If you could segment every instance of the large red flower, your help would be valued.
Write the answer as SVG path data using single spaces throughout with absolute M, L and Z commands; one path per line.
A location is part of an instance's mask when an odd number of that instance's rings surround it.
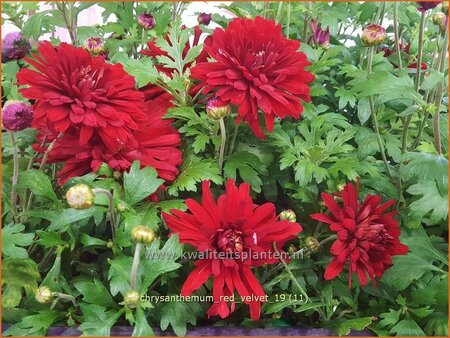
M 49 132 L 52 136 L 61 133 L 70 133 L 79 135 L 79 142 L 81 146 L 86 145 L 93 137 L 98 136 L 110 151 L 117 151 L 133 138 L 132 134 L 146 119 L 143 93 L 136 90 L 134 78 L 126 73 L 120 64 L 108 64 L 103 57 L 94 57 L 84 49 L 63 43 L 55 47 L 48 42 L 41 42 L 38 47 L 38 53 L 33 54 L 33 58 L 24 59 L 36 69 L 23 68 L 17 75 L 18 83 L 27 87 L 19 89 L 23 96 L 29 99 L 35 100 L 33 126 L 39 130 Z
M 310 98 L 308 83 L 314 80 L 314 76 L 304 69 L 309 65 L 305 54 L 298 51 L 300 42 L 283 37 L 281 25 L 276 25 L 274 21 L 257 17 L 253 19 L 239 18 L 232 20 L 227 29 L 216 28 L 212 36 L 212 44 L 203 48 L 214 61 L 210 62 L 199 62 L 191 71 L 192 77 L 201 81 L 200 86 L 205 86 L 202 93 L 206 93 L 217 90 L 215 96 L 226 102 L 230 102 L 238 106 L 238 122 L 245 119 L 257 136 L 263 139 L 264 135 L 258 119 L 258 107 L 263 111 L 267 130 L 272 132 L 275 117 L 283 118 L 289 115 L 298 119 L 303 110 L 301 100 L 309 102 Z
M 362 204 L 358 200 L 359 182 L 356 187 L 352 183 L 348 183 L 338 196 L 342 198 L 343 205 L 339 206 L 333 197 L 326 193 L 322 193 L 322 198 L 331 214 L 321 213 L 311 215 L 313 219 L 330 224 L 330 229 L 337 233 L 337 239 L 333 244 L 330 251 L 334 257 L 325 272 L 325 279 L 330 280 L 340 274 L 347 262 L 349 270 L 348 281 L 351 287 L 352 273 L 357 273 L 362 286 L 367 285 L 367 273 L 375 285 L 375 278 L 380 278 L 386 269 L 392 266 L 392 255 L 405 255 L 408 251 L 408 247 L 399 241 L 400 232 L 397 221 L 394 217 L 395 211 L 386 212 L 386 210 L 396 202 L 392 200 L 380 205 L 381 197 L 377 195 L 368 195 Z
M 168 181 L 173 181 L 178 173 L 178 167 L 182 161 L 181 151 L 177 148 L 181 142 L 179 132 L 169 124 L 173 121 L 161 117 L 167 112 L 161 105 L 157 105 L 150 102 L 149 106 L 152 110 L 147 112 L 146 122 L 141 125 L 139 130 L 133 133 L 133 139 L 126 143 L 119 150 L 113 150 L 106 146 L 99 137 L 93 136 L 88 143 L 81 145 L 77 134 L 72 132 L 64 135 L 61 139 L 57 141 L 54 148 L 50 153 L 48 163 L 65 163 L 58 173 L 59 184 L 63 184 L 72 177 L 78 176 L 97 171 L 102 163 L 106 163 L 113 169 L 119 171 L 126 171 L 130 168 L 133 161 L 139 160 L 142 166 L 150 166 L 158 170 L 158 176 Z
M 163 212 L 163 217 L 169 228 L 173 233 L 178 233 L 180 242 L 193 245 L 200 253 L 211 253 L 195 263 L 196 267 L 191 273 L 182 287 L 181 294 L 186 297 L 194 292 L 212 276 L 213 280 L 213 291 L 214 303 L 208 311 L 208 316 L 219 315 L 223 318 L 227 317 L 231 311 L 222 297 L 233 295 L 236 289 L 241 296 L 253 296 L 252 300 L 244 300 L 250 307 L 250 317 L 256 321 L 260 316 L 261 300 L 265 293 L 250 268 L 277 262 L 279 258 L 273 255 L 273 242 L 277 242 L 277 247 L 281 248 L 287 240 L 294 239 L 302 229 L 300 225 L 286 220 L 281 221 L 277 218 L 274 205 L 270 202 L 260 206 L 254 204 L 249 194 L 250 186 L 244 182 L 237 188 L 232 180 L 228 180 L 226 184 L 226 193 L 220 196 L 215 203 L 210 190 L 208 181 L 204 181 L 202 185 L 202 205 L 191 199 L 186 200 L 190 213 L 177 210 L 171 210 L 172 215 Z M 235 305 L 232 301 L 231 312 Z

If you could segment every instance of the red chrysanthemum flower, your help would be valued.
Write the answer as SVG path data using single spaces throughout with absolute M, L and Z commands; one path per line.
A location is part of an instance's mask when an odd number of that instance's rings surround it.
M 173 233 L 178 233 L 180 242 L 191 244 L 200 252 L 214 254 L 196 262 L 196 267 L 190 274 L 182 287 L 181 294 L 188 297 L 213 275 L 213 291 L 214 303 L 208 311 L 208 316 L 219 315 L 223 318 L 228 317 L 230 310 L 222 297 L 234 295 L 234 289 L 242 296 L 254 296 L 252 301 L 245 301 L 250 307 L 250 317 L 256 321 L 260 316 L 261 301 L 256 301 L 254 297 L 265 297 L 265 292 L 249 268 L 277 262 L 280 257 L 270 256 L 273 251 L 273 242 L 277 242 L 277 247 L 281 248 L 287 240 L 294 239 L 302 229 L 299 224 L 285 220 L 281 221 L 277 218 L 274 205 L 270 202 L 260 206 L 254 204 L 249 194 L 250 186 L 244 182 L 237 188 L 232 180 L 228 180 L 226 184 L 226 193 L 220 196 L 216 203 L 213 198 L 207 180 L 202 183 L 202 205 L 191 199 L 187 199 L 186 204 L 189 209 L 190 213 L 177 210 L 171 210 L 172 215 L 163 212 L 163 217 L 169 228 Z M 226 259 L 220 259 L 222 254 L 227 254 Z M 234 310 L 235 303 L 231 303 L 231 312 Z M 254 253 L 261 254 L 258 258 Z
M 170 182 L 174 180 L 178 173 L 178 167 L 182 161 L 181 151 L 177 148 L 181 143 L 180 135 L 176 129 L 169 124 L 173 121 L 162 118 L 166 111 L 159 106 L 148 103 L 154 110 L 147 113 L 146 122 L 142 125 L 140 130 L 133 133 L 133 138 L 119 149 L 114 151 L 105 145 L 99 137 L 92 137 L 87 144 L 81 145 L 77 134 L 72 132 L 65 135 L 55 143 L 55 148 L 49 153 L 48 163 L 65 163 L 58 173 L 58 184 L 63 184 L 72 177 L 81 176 L 98 170 L 102 163 L 106 163 L 113 169 L 119 171 L 128 171 L 134 161 L 139 160 L 142 167 L 150 166 L 158 170 L 158 176 Z
M 258 120 L 258 107 L 263 111 L 267 130 L 272 132 L 275 117 L 283 118 L 289 115 L 298 119 L 303 110 L 301 100 L 309 102 L 310 98 L 308 83 L 314 80 L 314 76 L 304 68 L 310 64 L 304 53 L 298 51 L 300 45 L 299 41 L 291 40 L 283 36 L 281 25 L 276 25 L 274 21 L 257 17 L 253 19 L 239 18 L 233 20 L 226 29 L 216 28 L 212 36 L 212 44 L 203 48 L 214 61 L 210 62 L 199 62 L 191 71 L 192 77 L 201 81 L 200 87 L 205 86 L 202 93 L 206 93 L 216 90 L 215 96 L 226 102 L 230 102 L 238 107 L 238 124 L 242 119 L 248 122 L 257 137 L 263 138 L 264 134 Z
M 24 59 L 36 69 L 23 68 L 17 75 L 18 85 L 28 86 L 19 90 L 23 96 L 35 101 L 33 127 L 51 134 L 68 133 L 79 135 L 79 142 L 81 146 L 86 145 L 93 137 L 98 136 L 110 151 L 117 151 L 133 138 L 132 134 L 146 119 L 143 93 L 136 90 L 134 78 L 126 73 L 121 65 L 117 64 L 113 65 L 106 63 L 104 57 L 94 57 L 88 52 L 82 48 L 63 43 L 55 47 L 48 42 L 39 43 L 38 53 L 33 54 L 33 58 Z
M 359 185 L 358 181 L 356 188 L 352 183 L 348 183 L 338 195 L 342 198 L 343 207 L 339 206 L 333 197 L 326 193 L 322 193 L 322 198 L 331 214 L 320 213 L 311 215 L 313 219 L 330 224 L 330 230 L 337 232 L 337 239 L 333 244 L 330 251 L 334 257 L 325 272 L 325 279 L 330 280 L 340 274 L 347 262 L 349 263 L 349 288 L 351 284 L 352 273 L 357 273 L 362 286 L 367 285 L 367 273 L 375 285 L 375 278 L 380 278 L 386 269 L 392 266 L 392 255 L 405 255 L 408 251 L 408 247 L 399 241 L 400 231 L 398 225 L 398 221 L 394 219 L 395 211 L 385 212 L 388 208 L 394 204 L 396 200 L 392 200 L 380 205 L 381 197 L 377 195 L 368 195 L 362 205 L 358 199 Z

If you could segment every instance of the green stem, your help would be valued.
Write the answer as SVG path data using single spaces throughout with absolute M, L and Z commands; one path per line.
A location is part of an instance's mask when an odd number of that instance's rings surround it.
M 291 9 L 291 4 L 292 3 L 288 2 L 287 13 L 286 30 L 286 35 L 289 39 L 290 31 L 290 25 Z
M 302 38 L 302 42 L 306 43 L 307 39 L 308 28 L 309 24 L 309 19 L 310 3 L 308 2 L 306 2 L 306 11 L 304 17 L 303 31 Z
M 423 35 L 425 27 L 425 23 L 426 11 L 425 11 L 421 13 L 421 15 L 419 27 L 418 48 L 417 64 L 416 71 L 415 80 L 414 84 L 416 92 L 420 91 L 419 90 L 420 81 L 421 73 L 421 67 L 423 52 Z
M 223 118 L 220 118 L 219 121 L 221 133 L 221 143 L 219 157 L 219 168 L 220 172 L 222 172 L 224 157 L 226 141 L 226 130 Z
M 19 173 L 19 156 L 18 154 L 16 140 L 13 132 L 9 132 L 13 150 L 13 175 L 12 180 L 11 203 L 11 208 L 13 215 L 13 217 L 16 224 L 19 220 L 17 208 L 17 185 Z
M 136 246 L 133 259 L 132 266 L 130 274 L 130 286 L 132 290 L 136 290 L 137 282 L 137 273 L 139 265 L 141 252 L 143 247 L 143 243 L 137 243 Z
M 287 272 L 294 285 L 298 288 L 301 293 L 305 298 L 305 303 L 308 302 L 309 298 L 307 294 L 298 282 L 287 264 L 280 253 L 277 248 L 276 242 L 273 242 L 273 247 L 276 253 L 277 252 L 279 256 L 279 258 L 280 260 Z
M 235 124 L 234 130 L 232 138 L 230 145 L 228 149 L 228 155 L 231 155 L 234 150 L 236 140 L 238 133 L 238 131 L 240 124 Z
M 378 123 L 374 105 L 373 96 L 369 96 L 369 105 L 371 113 L 372 120 L 375 131 L 377 135 L 377 140 L 381 155 L 383 161 L 388 174 L 391 179 L 394 179 L 390 169 L 385 152 L 383 141 L 381 137 Z M 373 55 L 374 53 L 375 47 L 370 47 L 368 57 L 367 72 L 369 77 L 372 72 Z
M 113 197 L 109 190 L 98 188 L 94 188 L 96 189 L 93 189 L 94 194 L 102 193 L 103 194 L 107 196 L 109 200 L 109 212 L 108 210 L 112 234 L 112 238 L 114 241 L 115 236 L 116 224 L 116 220 L 114 210 Z
M 281 12 L 283 3 L 282 1 L 279 1 L 277 11 L 276 18 L 276 22 L 279 23 L 280 19 Z
M 70 295 L 58 292 L 52 292 L 52 295 L 57 298 L 53 301 L 53 302 L 50 308 L 53 309 L 56 304 L 58 300 L 62 299 L 66 299 L 71 301 L 74 307 L 78 306 L 77 305 L 75 297 L 74 297 Z
M 394 14 L 393 21 L 395 38 L 395 42 L 398 66 L 399 69 L 402 69 L 402 61 L 401 56 L 400 39 L 399 29 L 398 12 L 398 2 L 394 2 Z

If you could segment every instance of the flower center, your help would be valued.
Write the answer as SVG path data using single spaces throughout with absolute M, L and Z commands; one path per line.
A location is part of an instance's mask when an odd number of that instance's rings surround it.
M 217 237 L 217 247 L 220 251 L 225 252 L 243 252 L 244 248 L 244 243 L 242 237 L 242 232 L 237 230 L 232 229 L 224 230 L 222 229 L 217 231 L 216 235 Z
M 252 64 L 252 68 L 257 68 L 264 67 L 264 65 L 266 53 L 264 50 L 262 50 L 258 52 L 253 52 L 254 60 Z

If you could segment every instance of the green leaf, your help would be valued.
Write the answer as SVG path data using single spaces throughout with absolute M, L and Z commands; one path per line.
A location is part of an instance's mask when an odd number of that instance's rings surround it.
M 428 337 L 429 336 L 438 336 L 447 337 L 448 335 L 448 313 L 440 312 L 435 312 L 427 318 L 427 321 L 424 329 Z
M 84 248 L 92 246 L 101 246 L 103 247 L 107 245 L 107 242 L 103 240 L 87 235 L 89 234 L 83 233 L 80 236 L 80 242 L 83 244 Z
M 436 154 L 421 152 L 410 152 L 402 155 L 401 160 L 406 163 L 400 167 L 400 172 L 402 179 L 409 180 L 415 177 L 421 180 L 435 180 L 440 190 L 443 191 L 448 190 L 448 160 L 443 156 Z
M 129 173 L 124 173 L 123 178 L 124 178 L 125 200 L 127 202 L 131 205 L 135 204 L 149 196 L 157 190 L 160 185 L 164 183 L 164 180 L 157 178 L 158 174 L 156 170 L 151 167 L 146 167 L 140 170 L 140 162 L 138 161 L 133 162 L 133 163 Z
M 390 328 L 392 327 L 399 321 L 402 310 L 400 309 L 397 310 L 389 309 L 389 312 L 379 314 L 379 318 L 384 318 L 377 324 L 381 327 L 386 327 Z
M 32 260 L 28 258 L 5 258 L 2 262 L 2 289 L 3 293 L 2 298 L 2 306 L 5 308 L 12 308 L 18 306 L 21 300 L 24 291 L 28 297 L 33 295 L 34 291 L 38 286 L 38 281 L 40 280 L 40 276 L 37 264 Z
M 432 69 L 427 70 L 427 71 L 423 81 L 420 87 L 421 90 L 430 90 L 437 86 L 439 84 L 445 79 L 444 74 L 433 69 Z
M 335 91 L 335 96 L 339 97 L 339 109 L 344 109 L 347 105 L 347 104 L 351 107 L 355 107 L 356 100 L 355 96 L 352 91 L 347 90 L 345 87 L 340 87 Z
M 163 331 L 166 330 L 169 325 L 171 325 L 174 331 L 177 336 L 183 336 L 186 334 L 187 328 L 186 330 L 187 323 L 194 325 L 196 324 L 196 318 L 201 311 L 201 308 L 199 304 L 191 302 L 192 303 L 176 302 L 167 302 L 162 306 L 161 313 L 161 317 L 160 326 Z
M 406 319 L 401 321 L 390 330 L 390 333 L 395 334 L 399 336 L 425 336 L 425 334 L 418 324 L 413 320 L 411 319 Z
M 21 233 L 25 229 L 25 225 L 21 224 L 11 224 L 2 228 L 2 253 L 5 257 L 20 258 L 28 258 L 27 250 L 20 247 L 25 247 L 30 245 L 33 241 L 35 235 L 31 233 Z
M 181 265 L 175 262 L 181 255 L 183 247 L 179 242 L 178 235 L 174 234 L 168 239 L 163 248 L 159 249 L 160 244 L 159 240 L 155 240 L 150 247 L 148 247 L 145 253 L 145 260 L 142 261 L 138 273 L 138 279 L 141 280 L 139 289 L 143 294 L 157 278 L 166 273 L 178 269 Z
M 151 58 L 144 58 L 139 60 L 132 59 L 128 59 L 123 62 L 124 69 L 131 75 L 135 77 L 138 89 L 139 88 L 143 87 L 149 83 L 155 83 L 159 76 L 157 71 L 152 62 Z
M 393 256 L 393 266 L 384 273 L 381 280 L 385 283 L 390 285 L 397 290 L 404 290 L 414 281 L 419 279 L 426 273 L 430 271 L 441 271 L 430 262 L 413 253 L 410 253 L 405 256 Z
M 349 334 L 351 330 L 356 330 L 360 331 L 362 330 L 372 323 L 372 317 L 363 317 L 361 318 L 357 318 L 343 321 L 335 324 L 336 333 L 340 336 Z
M 38 41 L 42 33 L 43 25 L 42 23 L 45 16 L 53 11 L 51 10 L 46 10 L 38 12 L 37 12 L 28 18 L 21 31 L 25 38 L 29 38 L 32 37 L 34 41 Z
M 112 295 L 115 296 L 119 293 L 124 294 L 130 290 L 130 271 L 132 264 L 132 257 L 126 256 L 121 254 L 112 259 L 108 259 L 108 262 L 111 266 L 108 273 L 108 279 L 110 282 L 110 290 Z
M 95 278 L 93 282 L 83 281 L 76 282 L 74 285 L 76 289 L 80 291 L 83 295 L 83 301 L 90 304 L 95 304 L 104 307 L 116 308 L 117 306 L 116 302 L 113 299 L 108 291 L 102 283 Z
M 253 154 L 246 151 L 234 152 L 231 156 L 226 158 L 224 169 L 224 173 L 225 177 L 235 179 L 236 181 L 237 173 L 238 172 L 243 181 L 250 184 L 255 192 L 261 192 L 262 181 L 260 177 L 262 175 L 267 175 L 267 166 L 261 161 L 259 157 Z
M 425 103 L 422 96 L 415 91 L 413 81 L 409 75 L 404 71 L 400 72 L 398 76 L 396 76 L 386 71 L 376 71 L 367 77 L 355 79 L 349 82 L 358 93 L 358 98 L 379 95 L 378 99 L 379 103 L 384 103 L 388 101 L 399 99 L 408 99 L 421 104 Z
M 204 180 L 210 180 L 217 184 L 221 184 L 223 182 L 217 163 L 212 160 L 203 160 L 197 157 L 192 157 L 184 162 L 180 173 L 174 182 L 167 189 L 169 194 L 177 197 L 180 191 L 197 191 L 197 187 L 196 184 Z
M 414 215 L 420 218 L 429 214 L 431 224 L 436 224 L 442 220 L 446 220 L 448 216 L 448 191 L 444 193 L 439 190 L 435 181 L 419 181 L 417 184 L 413 185 L 407 189 L 407 192 L 414 196 L 422 196 L 409 205 L 409 209 L 414 213 Z
M 59 318 L 63 317 L 63 313 L 58 311 L 50 310 L 43 310 L 45 311 L 40 311 L 36 314 L 30 315 L 25 317 L 19 322 L 15 324 L 2 333 L 7 336 L 45 336 L 48 330 L 52 324 L 56 322 Z
M 48 231 L 37 230 L 36 233 L 37 234 L 39 238 L 37 241 L 38 244 L 43 246 L 47 248 L 55 247 L 55 246 L 67 244 L 66 243 L 65 241 L 61 239 L 61 235 L 59 232 L 51 231 L 46 232 Z
M 133 332 L 132 336 L 153 336 L 154 334 L 153 330 L 152 329 L 148 323 L 144 312 L 142 308 L 138 307 L 136 310 L 136 321 Z
M 100 207 L 92 207 L 88 209 L 83 209 L 79 210 L 70 208 L 71 209 L 65 209 L 59 212 L 49 215 L 51 218 L 51 223 L 48 230 L 54 230 L 59 229 L 65 225 L 74 223 L 81 220 L 89 218 L 93 216 L 103 214 L 106 210 L 106 208 Z
M 115 310 L 108 311 L 103 307 L 99 305 L 93 304 L 86 305 L 82 303 L 79 305 L 82 311 L 84 319 L 79 327 L 85 336 L 110 336 L 110 332 L 111 328 L 123 313 L 125 308 L 120 309 L 119 311 Z
M 52 185 L 49 179 L 43 172 L 36 170 L 27 170 L 19 173 L 17 188 L 18 191 L 22 190 L 29 189 L 36 195 L 43 196 L 52 200 L 53 201 L 58 201 L 58 198 L 53 190 Z

